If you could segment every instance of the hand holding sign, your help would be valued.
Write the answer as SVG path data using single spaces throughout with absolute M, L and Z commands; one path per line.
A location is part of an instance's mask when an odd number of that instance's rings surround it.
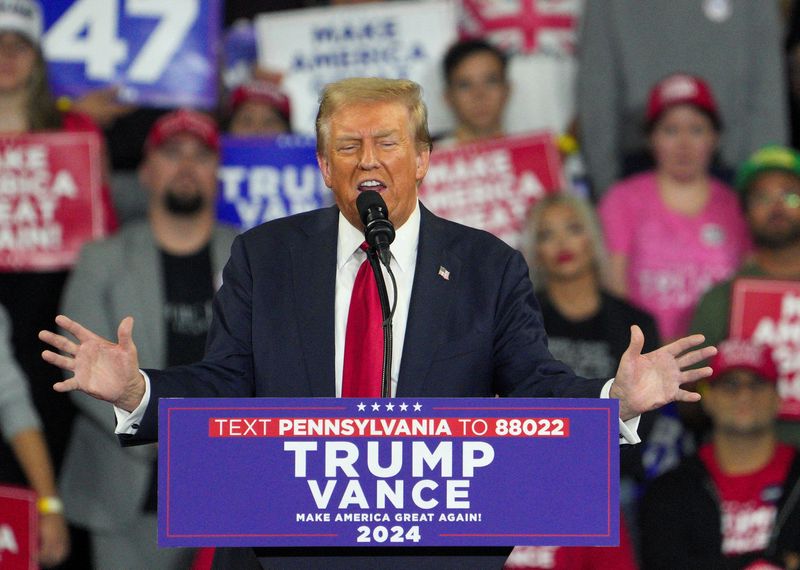
M 120 117 L 134 111 L 136 106 L 120 103 L 117 98 L 119 90 L 117 87 L 109 87 L 89 91 L 80 97 L 74 104 L 73 109 L 88 115 L 102 128 L 108 128 Z
M 66 523 L 62 515 L 58 514 L 49 514 L 40 516 L 39 523 L 40 546 L 39 549 L 39 561 L 42 566 L 47 567 L 54 566 L 61 563 L 68 555 L 70 548 L 69 532 L 67 528 Z
M 620 399 L 620 418 L 626 420 L 674 401 L 699 401 L 700 394 L 683 390 L 682 385 L 710 376 L 712 368 L 706 367 L 697 369 L 683 370 L 716 354 L 716 348 L 711 346 L 693 349 L 705 341 L 704 335 L 693 335 L 679 339 L 647 354 L 641 353 L 644 342 L 644 336 L 640 328 L 635 325 L 631 329 L 631 340 L 628 348 L 622 356 L 615 380 L 612 385 L 610 396 Z
M 71 378 L 54 384 L 54 390 L 61 392 L 78 390 L 98 399 L 109 402 L 126 411 L 131 411 L 139 405 L 145 393 L 145 381 L 139 369 L 137 350 L 132 338 L 133 318 L 127 317 L 121 321 L 118 330 L 118 344 L 105 339 L 65 316 L 59 315 L 56 319 L 57 324 L 76 338 L 76 343 L 66 337 L 49 331 L 40 331 L 39 339 L 64 353 L 60 354 L 47 349 L 41 354 L 44 360 L 60 368 L 75 373 Z

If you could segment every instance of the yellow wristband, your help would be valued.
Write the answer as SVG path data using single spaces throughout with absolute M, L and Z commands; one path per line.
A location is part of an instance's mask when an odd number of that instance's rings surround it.
M 44 497 L 39 497 L 37 501 L 37 509 L 39 513 L 44 515 L 51 514 L 62 514 L 64 509 L 63 507 L 63 503 L 59 497 L 53 496 L 46 496 Z
M 61 112 L 67 112 L 71 110 L 73 105 L 73 101 L 69 97 L 65 96 L 60 96 L 56 101 L 56 108 Z
M 574 153 L 579 150 L 579 144 L 576 138 L 569 134 L 565 133 L 557 136 L 557 146 L 560 152 L 565 155 L 569 155 Z

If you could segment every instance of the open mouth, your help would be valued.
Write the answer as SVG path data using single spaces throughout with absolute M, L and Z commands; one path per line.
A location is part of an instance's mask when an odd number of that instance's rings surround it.
M 382 181 L 374 179 L 370 179 L 359 182 L 357 187 L 360 192 L 371 190 L 376 191 L 380 193 L 386 190 L 386 185 Z

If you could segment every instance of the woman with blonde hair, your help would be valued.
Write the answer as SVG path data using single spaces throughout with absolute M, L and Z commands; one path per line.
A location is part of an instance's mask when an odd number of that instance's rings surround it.
M 645 341 L 643 352 L 654 350 L 660 343 L 654 318 L 648 313 L 609 293 L 607 257 L 599 222 L 590 204 L 584 199 L 563 192 L 548 196 L 536 203 L 529 215 L 525 254 L 529 264 L 552 354 L 570 366 L 576 373 L 589 377 L 614 377 L 616 365 L 629 344 L 631 325 L 636 324 L 643 330 Z M 644 444 L 638 446 L 624 446 L 621 450 L 621 504 L 635 544 L 636 540 L 636 505 L 643 482 L 676 465 L 684 455 L 692 451 L 692 442 L 680 423 L 673 405 L 644 415 L 638 430 Z
M 628 345 L 631 325 L 638 324 L 644 332 L 645 351 L 653 350 L 660 345 L 653 318 L 649 314 L 606 292 L 607 270 L 605 250 L 598 222 L 589 204 L 583 199 L 560 192 L 544 198 L 535 205 L 529 217 L 526 255 L 541 306 L 551 352 L 569 365 L 579 374 L 591 377 L 613 377 L 616 371 L 616 364 Z
M 650 315 L 606 292 L 607 274 L 606 256 L 599 224 L 590 204 L 584 199 L 565 193 L 555 193 L 537 201 L 529 215 L 524 253 L 529 264 L 552 354 L 570 366 L 576 373 L 589 377 L 614 377 L 618 363 L 629 343 L 631 325 L 639 325 L 644 333 L 645 344 L 643 352 L 654 350 L 659 344 L 655 323 Z M 642 464 L 642 446 L 622 446 L 620 471 L 622 482 L 621 500 L 628 524 L 633 522 L 638 484 L 645 479 L 645 469 Z M 619 548 L 569 552 L 569 556 L 588 555 L 607 558 L 593 560 L 597 566 L 620 568 L 634 566 L 630 542 L 625 539 Z M 658 415 L 651 413 L 643 415 L 638 433 L 646 440 Z

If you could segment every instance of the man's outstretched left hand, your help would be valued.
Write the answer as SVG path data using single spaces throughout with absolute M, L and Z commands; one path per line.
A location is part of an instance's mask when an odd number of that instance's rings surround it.
M 716 354 L 716 348 L 712 346 L 696 348 L 706 340 L 703 335 L 697 334 L 678 339 L 650 353 L 642 354 L 644 336 L 640 328 L 635 325 L 631 327 L 631 338 L 629 346 L 621 358 L 618 370 L 610 391 L 610 396 L 620 399 L 620 418 L 626 420 L 674 401 L 694 402 L 700 400 L 700 394 L 682 389 L 683 384 L 695 382 L 711 375 L 712 369 L 708 366 L 695 369 L 688 368 Z

